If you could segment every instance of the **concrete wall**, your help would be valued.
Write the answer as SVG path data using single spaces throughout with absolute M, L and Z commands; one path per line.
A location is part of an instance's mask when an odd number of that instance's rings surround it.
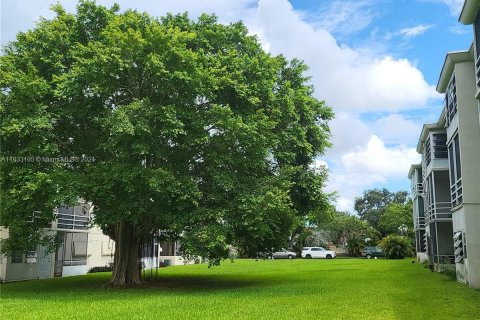
M 104 235 L 99 227 L 93 226 L 89 231 L 88 237 L 87 260 L 87 264 L 89 269 L 93 267 L 100 266 L 105 266 L 109 264 L 109 263 L 113 263 L 113 259 L 115 247 L 115 243 L 108 236 Z
M 460 156 L 462 168 L 463 203 L 480 203 L 480 127 L 477 106 L 477 102 L 474 97 L 475 89 L 475 83 L 474 66 L 473 62 L 465 62 L 455 64 L 455 69 L 457 88 L 457 116 L 459 120 L 458 129 L 460 148 Z
M 467 249 L 467 257 L 465 260 L 466 273 L 468 274 L 467 281 L 470 286 L 476 288 L 480 288 L 480 204 L 464 204 L 465 216 L 465 238 Z
M 464 207 L 460 207 L 459 209 L 454 212 L 453 212 L 452 216 L 453 230 L 454 234 L 457 232 L 465 232 L 465 216 Z M 462 263 L 457 263 L 455 264 L 456 270 L 456 276 L 458 281 L 464 283 L 466 283 L 467 275 L 468 277 L 467 271 L 465 267 L 465 261 Z
M 480 288 L 480 244 L 480 128 L 478 102 L 475 98 L 475 91 L 476 89 L 474 72 L 475 68 L 473 62 L 465 62 L 455 64 L 455 69 L 457 89 L 457 103 L 458 131 L 460 147 L 460 157 L 462 168 L 463 204 L 458 210 L 453 213 L 454 231 L 464 231 L 467 245 L 467 257 L 462 264 L 456 264 L 457 277 L 459 281 L 468 283 L 471 287 Z

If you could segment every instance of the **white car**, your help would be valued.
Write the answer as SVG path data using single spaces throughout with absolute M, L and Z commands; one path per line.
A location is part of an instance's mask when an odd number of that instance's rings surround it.
M 301 254 L 302 258 L 308 258 L 306 259 L 315 258 L 322 258 L 331 259 L 336 257 L 336 253 L 335 251 L 327 250 L 322 247 L 304 247 L 302 250 Z

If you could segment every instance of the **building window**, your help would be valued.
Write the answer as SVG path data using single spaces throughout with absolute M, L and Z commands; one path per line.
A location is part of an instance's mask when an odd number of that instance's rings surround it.
M 59 260 L 63 261 L 63 266 L 69 266 L 86 265 L 87 263 L 88 234 L 81 232 L 63 232 L 58 234 L 59 239 L 62 244 L 59 248 L 57 254 Z
M 463 192 L 461 176 L 462 174 L 460 158 L 460 153 L 458 133 L 452 140 L 448 147 L 449 166 L 450 172 L 450 184 L 452 207 L 463 203 Z
M 67 206 L 61 206 L 57 208 L 57 228 L 61 229 L 78 230 L 87 230 L 89 221 L 89 211 L 87 206 L 80 205 L 80 206 L 71 207 Z
M 427 167 L 430 163 L 432 159 L 444 159 L 448 158 L 447 145 L 446 147 L 447 137 L 446 133 L 438 132 L 432 134 L 428 136 L 424 144 L 423 156 L 423 160 L 424 166 L 423 171 L 425 172 Z
M 446 119 L 446 127 L 448 127 L 452 121 L 457 112 L 456 86 L 455 75 L 453 74 L 449 84 L 446 91 L 445 98 L 445 105 L 446 111 L 445 115 Z
M 431 150 L 430 139 L 430 135 L 426 140 L 424 146 L 424 162 L 427 167 L 430 164 L 431 160 Z M 426 171 L 425 169 L 424 171 Z
M 433 158 L 436 159 L 444 159 L 448 158 L 447 145 L 446 147 L 447 137 L 446 133 L 435 133 L 432 135 L 433 147 Z

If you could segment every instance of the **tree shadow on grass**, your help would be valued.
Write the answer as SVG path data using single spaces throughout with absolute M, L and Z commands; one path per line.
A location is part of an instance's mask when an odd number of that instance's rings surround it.
M 116 294 L 135 293 L 143 294 L 164 293 L 199 293 L 206 292 L 213 293 L 239 289 L 272 286 L 279 282 L 279 279 L 250 278 L 235 278 L 231 276 L 217 275 L 162 275 L 142 278 L 142 285 L 113 286 L 109 283 L 110 273 L 101 274 L 41 280 L 36 280 L 3 284 L 1 289 L 2 293 L 2 298 L 38 299 L 59 300 L 64 299 L 68 296 L 74 296 L 78 299 L 86 298 L 90 299 L 92 294 L 103 299 L 113 298 Z M 281 281 L 287 282 L 291 280 L 285 279 Z
M 148 278 L 142 279 L 142 285 L 136 286 L 131 286 L 130 288 L 146 289 L 157 288 L 176 290 L 200 291 L 207 290 L 226 290 L 249 287 L 268 285 L 269 281 L 262 279 L 235 279 L 231 277 L 221 276 L 216 275 L 212 276 L 195 275 L 189 276 L 183 275 L 181 276 L 168 276 Z

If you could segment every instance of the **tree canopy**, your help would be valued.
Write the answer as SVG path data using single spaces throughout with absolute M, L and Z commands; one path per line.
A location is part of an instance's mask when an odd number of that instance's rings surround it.
M 166 16 L 160 19 L 131 10 L 120 13 L 117 5 L 109 9 L 88 1 L 80 1 L 75 14 L 68 13 L 59 5 L 52 6 L 57 16 L 51 20 L 42 19 L 33 30 L 18 34 L 16 40 L 6 46 L 1 61 L 1 137 L 2 163 L 0 224 L 9 228 L 13 236 L 4 243 L 3 250 L 15 250 L 35 243 L 52 241 L 41 230 L 55 218 L 53 211 L 56 206 L 82 199 L 93 204 L 94 221 L 116 242 L 113 284 L 139 283 L 137 264 L 138 248 L 143 240 L 159 230 L 173 238 L 181 239 L 183 252 L 204 256 L 214 265 L 228 256 L 228 245 L 234 245 L 249 253 L 286 244 L 292 231 L 329 200 L 322 190 L 326 175 L 312 168 L 313 160 L 329 146 L 328 122 L 333 116 L 332 110 L 313 96 L 313 90 L 304 74 L 308 67 L 303 62 L 269 54 L 263 50 L 257 38 L 249 35 L 243 23 L 220 25 L 215 16 L 203 15 L 193 22 L 186 14 Z M 29 223 L 33 211 L 37 211 L 35 220 Z M 43 161 L 51 158 L 64 160 Z
M 404 191 L 392 192 L 384 188 L 382 189 L 371 189 L 364 192 L 362 197 L 356 197 L 354 207 L 361 219 L 367 221 L 375 228 L 379 230 L 379 224 L 380 218 L 387 206 L 392 203 L 402 204 L 406 204 L 408 200 L 408 192 Z
M 396 234 L 409 237 L 413 242 L 415 238 L 413 224 L 413 213 L 412 202 L 411 200 L 404 204 L 394 203 L 388 204 L 380 218 L 379 225 L 380 230 L 384 234 Z
M 365 245 L 369 243 L 369 242 L 376 243 L 380 240 L 380 233 L 375 229 L 366 221 L 362 220 L 358 217 L 345 212 L 335 212 L 332 219 L 326 224 L 321 227 L 321 230 L 326 233 L 328 240 L 337 244 L 346 243 L 347 245 L 348 254 L 354 256 L 358 256 Z

